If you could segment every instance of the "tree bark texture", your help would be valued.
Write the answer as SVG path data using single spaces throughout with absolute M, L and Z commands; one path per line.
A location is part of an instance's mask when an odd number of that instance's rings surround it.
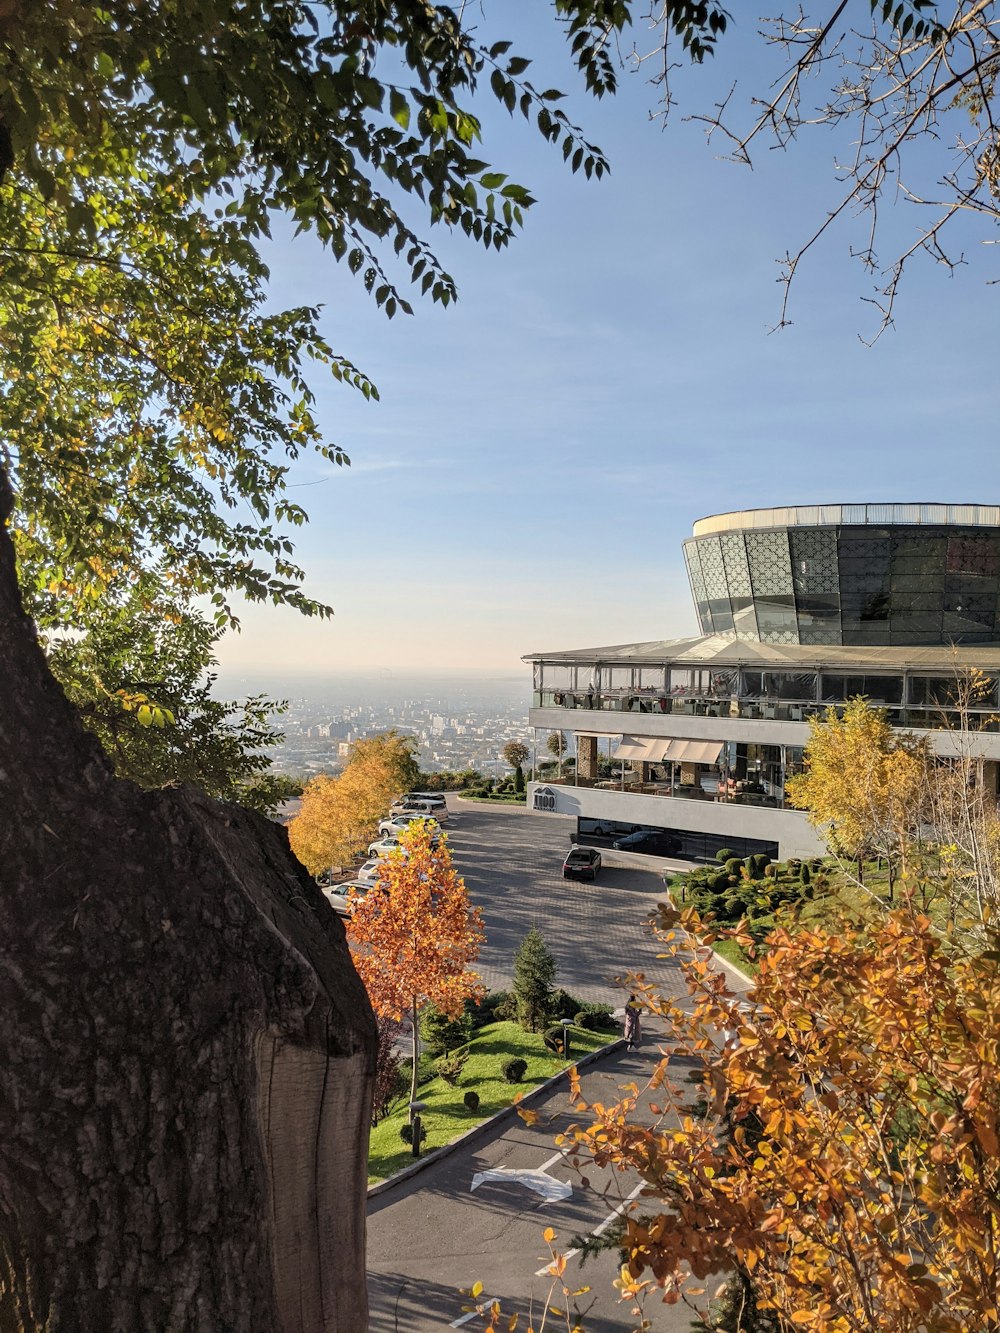
M 109 760 L 82 727 L 49 671 L 18 597 L 11 540 L 0 526 L 0 1333 L 362 1333 L 367 1326 L 364 1261 L 366 1158 L 376 1047 L 375 1020 L 349 955 L 341 922 L 289 850 L 284 830 L 251 812 L 217 803 L 187 788 L 147 792 L 114 777 Z M 9 513 L 10 492 L 0 472 L 0 515 Z

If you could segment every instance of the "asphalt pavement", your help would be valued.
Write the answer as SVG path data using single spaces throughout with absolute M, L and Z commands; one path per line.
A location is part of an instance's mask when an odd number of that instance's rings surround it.
M 520 1312 L 520 1329 L 537 1320 L 551 1287 L 543 1231 L 551 1225 L 561 1248 L 573 1248 L 573 1238 L 606 1230 L 640 1187 L 638 1176 L 586 1169 L 584 1179 L 553 1141 L 575 1119 L 563 1079 L 542 1102 L 532 1103 L 540 1122 L 528 1127 L 518 1116 L 500 1121 L 493 1130 L 369 1201 L 368 1258 L 371 1333 L 429 1333 L 433 1330 L 482 1327 L 482 1319 L 466 1313 L 460 1290 L 482 1281 L 485 1296 L 499 1298 L 507 1315 Z M 556 983 L 583 999 L 622 1005 L 627 994 L 622 978 L 629 971 L 640 972 L 672 996 L 686 993 L 678 964 L 662 958 L 646 922 L 664 895 L 660 862 L 610 854 L 595 884 L 562 880 L 561 868 L 574 820 L 452 801 L 447 831 L 453 858 L 485 920 L 487 940 L 477 967 L 489 988 L 508 988 L 515 949 L 533 924 L 539 928 L 559 967 Z M 637 1322 L 611 1285 L 620 1261 L 614 1249 L 584 1263 L 574 1254 L 566 1276 L 569 1288 L 591 1287 L 575 1301 L 588 1333 L 627 1333 Z M 589 1099 L 611 1100 L 619 1086 L 645 1080 L 658 1054 L 656 1033 L 648 1027 L 638 1051 L 618 1049 L 583 1071 L 583 1089 Z M 692 1312 L 654 1302 L 656 1333 L 688 1333 Z M 566 1325 L 549 1319 L 552 1331 Z
M 575 1251 L 577 1238 L 604 1233 L 642 1186 L 636 1174 L 575 1167 L 553 1140 L 580 1117 L 569 1103 L 565 1079 L 559 1085 L 542 1103 L 532 1102 L 540 1121 L 530 1127 L 517 1117 L 500 1122 L 493 1134 L 432 1164 L 424 1172 L 370 1200 L 368 1214 L 368 1272 L 371 1333 L 437 1333 L 450 1328 L 482 1329 L 482 1318 L 469 1312 L 472 1302 L 460 1293 L 481 1281 L 484 1298 L 499 1299 L 505 1315 L 520 1314 L 518 1328 L 536 1327 L 553 1283 L 545 1270 L 551 1259 L 542 1232 L 552 1226 L 560 1251 Z M 612 1285 L 621 1259 L 613 1247 L 582 1263 L 578 1252 L 570 1255 L 564 1282 L 573 1291 L 590 1287 L 568 1303 L 588 1333 L 632 1333 L 638 1322 Z M 643 1081 L 651 1071 L 658 1049 L 651 1038 L 635 1052 L 619 1049 L 582 1073 L 583 1092 L 590 1099 L 610 1100 L 620 1085 Z M 693 1316 L 689 1308 L 664 1306 L 655 1296 L 646 1311 L 658 1333 L 689 1333 Z M 567 1325 L 550 1316 L 551 1333 Z M 566 1308 L 560 1285 L 555 1304 Z M 548 1199 L 540 1191 L 565 1195 Z
M 628 994 L 616 980 L 631 971 L 659 981 L 672 995 L 682 988 L 677 970 L 657 960 L 658 946 L 645 924 L 665 894 L 659 861 L 607 852 L 596 883 L 562 879 L 562 864 L 576 820 L 569 817 L 528 814 L 522 809 L 452 801 L 446 830 L 455 865 L 464 878 L 473 902 L 483 910 L 487 940 L 476 967 L 488 988 L 509 988 L 515 950 L 533 925 L 537 927 L 557 962 L 556 984 L 589 1001 L 603 1001 L 621 1007 Z

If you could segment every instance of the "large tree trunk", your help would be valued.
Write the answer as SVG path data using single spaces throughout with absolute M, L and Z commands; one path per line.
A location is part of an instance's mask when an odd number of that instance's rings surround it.
M 0 532 L 0 1329 L 5 1333 L 359 1333 L 367 1327 L 364 1262 L 366 1157 L 376 1039 L 373 1015 L 346 948 L 343 926 L 288 849 L 285 831 L 259 816 L 182 789 L 149 793 L 116 778 L 96 741 L 85 733 L 49 672 L 17 594 L 10 537 Z M 9 510 L 9 492 L 0 473 L 0 513 Z

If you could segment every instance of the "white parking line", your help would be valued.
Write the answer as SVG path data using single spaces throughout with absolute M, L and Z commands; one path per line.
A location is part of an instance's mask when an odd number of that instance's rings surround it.
M 567 1147 L 554 1154 L 551 1158 L 546 1160 L 538 1169 L 542 1171 L 547 1171 L 553 1165 L 561 1159 L 566 1156 L 570 1149 Z
M 613 1212 L 596 1228 L 590 1233 L 593 1237 L 601 1235 L 614 1219 L 621 1214 L 632 1200 L 636 1198 L 645 1186 L 645 1182 L 641 1182 Z
M 588 1233 L 590 1237 L 600 1236 L 607 1228 L 628 1206 L 639 1194 L 645 1186 L 645 1182 L 640 1182 L 624 1201 L 613 1210 L 598 1226 Z M 579 1248 L 572 1248 L 566 1251 L 563 1257 L 568 1260 L 580 1252 Z M 551 1263 L 536 1272 L 534 1276 L 544 1276 L 550 1272 Z

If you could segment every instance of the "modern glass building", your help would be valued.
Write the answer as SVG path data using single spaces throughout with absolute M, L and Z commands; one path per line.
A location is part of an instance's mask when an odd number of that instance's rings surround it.
M 702 632 L 773 643 L 897 645 L 1000 642 L 1000 506 L 930 504 L 885 504 L 805 507 L 733 513 L 700 520 L 683 548 Z
M 981 781 L 995 795 L 1000 761 L 1000 505 L 883 504 L 799 507 L 734 512 L 699 520 L 684 548 L 701 635 L 697 638 L 529 654 L 535 674 L 530 721 L 540 736 L 556 730 L 572 732 L 576 771 L 530 787 L 535 809 L 576 815 L 578 835 L 601 843 L 634 829 L 658 830 L 681 857 L 711 857 L 722 846 L 787 856 L 816 854 L 822 847 L 803 814 L 786 807 L 784 780 L 801 767 L 810 714 L 862 694 L 886 709 L 894 726 L 927 733 L 937 754 L 971 754 L 981 761 Z M 972 669 L 985 674 L 976 697 L 959 708 L 960 681 Z

